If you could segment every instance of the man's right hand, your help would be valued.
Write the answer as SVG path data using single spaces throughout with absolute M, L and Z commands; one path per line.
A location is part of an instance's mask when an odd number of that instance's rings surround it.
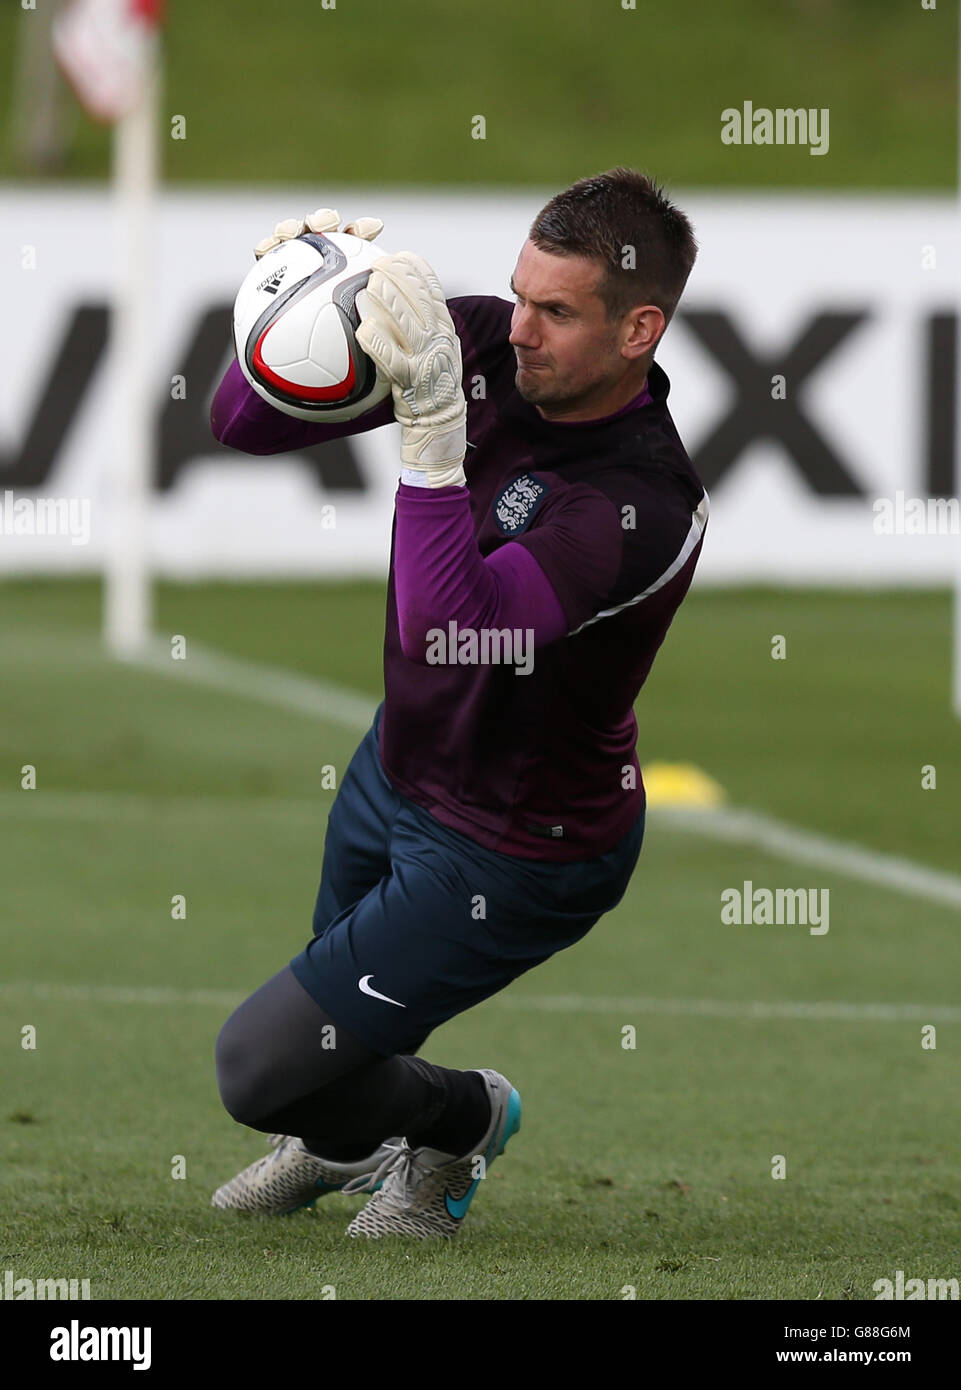
M 371 242 L 382 232 L 384 224 L 381 219 L 366 217 L 357 219 L 340 228 L 340 213 L 333 209 L 319 208 L 303 219 L 289 218 L 277 224 L 272 235 L 261 240 L 254 248 L 254 256 L 258 259 L 285 241 L 296 238 L 307 233 L 323 234 L 340 230 Z

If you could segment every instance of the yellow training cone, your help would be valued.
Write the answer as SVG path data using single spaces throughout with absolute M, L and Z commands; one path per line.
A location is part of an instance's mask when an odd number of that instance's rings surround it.
M 704 808 L 717 806 L 726 800 L 726 794 L 721 786 L 705 772 L 693 764 L 679 763 L 654 762 L 642 767 L 642 775 L 647 794 L 647 799 L 649 807 L 680 806 Z

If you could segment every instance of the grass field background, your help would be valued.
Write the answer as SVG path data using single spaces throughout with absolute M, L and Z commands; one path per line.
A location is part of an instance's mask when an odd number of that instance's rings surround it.
M 450 1066 L 491 1065 L 511 1076 L 526 1103 L 523 1129 L 488 1177 L 456 1242 L 355 1245 L 343 1233 L 359 1199 L 334 1196 L 290 1219 L 242 1218 L 210 1209 L 210 1191 L 267 1148 L 221 1110 L 211 1061 L 214 1037 L 232 1005 L 297 953 L 307 937 L 332 792 L 320 789 L 320 768 L 332 762 L 341 776 L 361 734 L 330 719 L 104 660 L 99 647 L 97 585 L 28 581 L 3 585 L 0 632 L 4 719 L 0 723 L 0 839 L 3 1095 L 0 1117 L 0 1263 L 20 1277 L 89 1277 L 94 1298 L 316 1298 L 330 1284 L 341 1299 L 620 1298 L 626 1285 L 646 1299 L 871 1299 L 876 1278 L 958 1277 L 960 1215 L 958 1115 L 960 909 L 695 833 L 652 809 L 640 862 L 627 897 L 583 942 L 435 1034 L 425 1054 Z M 948 703 L 949 595 L 796 594 L 697 590 L 683 607 L 638 704 L 640 759 L 693 762 L 719 781 L 731 801 L 799 827 L 955 873 L 961 809 L 961 746 Z M 384 594 L 379 584 L 160 587 L 157 630 L 203 646 L 379 697 Z M 830 933 L 813 938 L 804 927 L 721 926 L 720 892 L 747 879 L 768 887 L 820 886 L 831 891 Z M 850 1017 L 750 1017 L 750 1003 L 862 1006 Z M 870 1017 L 869 1004 L 919 1006 L 902 1017 Z M 921 1024 L 937 1021 L 937 1050 L 921 1049 Z M 788 636 L 788 660 L 771 661 L 772 634 Z M 37 790 L 20 790 L 20 768 L 37 766 Z M 170 918 L 172 895 L 186 895 L 187 920 Z M 922 765 L 936 765 L 937 789 L 921 790 Z M 771 1179 L 773 1155 L 786 1156 L 787 1180 Z M 38 1029 L 35 1051 L 19 1046 L 24 1025 Z M 170 1178 L 174 1155 L 186 1158 L 186 1179 Z M 624 1026 L 636 1027 L 636 1049 L 621 1047 Z
M 481 1189 L 456 1242 L 353 1244 L 343 1233 L 359 1199 L 334 1196 L 289 1220 L 245 1219 L 210 1209 L 209 1193 L 267 1147 L 222 1111 L 213 1074 L 213 1040 L 232 1006 L 299 951 L 308 936 L 331 792 L 319 784 L 326 763 L 342 774 L 362 733 L 323 712 L 303 713 L 232 687 L 228 666 L 220 690 L 183 679 L 201 649 L 380 698 L 384 596 L 380 584 L 159 586 L 156 631 L 188 637 L 187 672 L 111 665 L 100 651 L 100 589 L 91 582 L 0 583 L 0 1275 L 89 1278 L 95 1299 L 316 1299 L 332 1284 L 339 1299 L 618 1299 L 627 1285 L 642 1299 L 871 1299 L 877 1278 L 961 1278 L 961 1142 L 959 1138 L 961 909 L 913 892 L 711 837 L 652 806 L 641 860 L 626 899 L 580 944 L 433 1036 L 427 1055 L 451 1066 L 491 1065 L 509 1075 L 525 1098 L 524 1126 Z M 256 185 L 341 186 L 554 188 L 622 161 L 683 187 L 912 191 L 956 187 L 958 7 L 887 0 L 733 0 L 668 7 L 493 1 L 464 10 L 438 0 L 353 0 L 326 10 L 315 0 L 170 2 L 165 44 L 162 168 L 167 185 Z M 949 707 L 950 595 L 695 590 L 683 607 L 638 704 L 640 760 L 693 763 L 719 782 L 731 806 L 951 875 L 960 874 L 961 740 Z M 830 154 L 720 144 L 720 112 L 749 98 L 756 106 L 830 108 Z M 831 931 L 720 924 L 720 893 L 749 879 L 762 887 L 818 887 L 831 892 Z M 19 165 L 11 141 L 18 31 L 36 19 L 15 4 L 0 8 L 0 180 L 40 177 Z M 46 177 L 69 182 L 108 179 L 111 133 L 81 118 L 68 97 L 66 160 Z M 921 1049 L 921 1026 L 937 1022 L 937 1049 Z M 786 635 L 787 661 L 770 659 L 772 635 Z M 37 767 L 37 790 L 19 788 L 24 764 Z M 166 138 L 174 115 L 186 118 L 186 140 Z M 187 920 L 171 918 L 172 895 L 186 896 Z M 773 1155 L 786 1157 L 787 1179 L 771 1180 Z M 487 120 L 486 140 L 469 138 L 476 113 Z M 19 1046 L 26 1025 L 38 1030 L 35 1051 Z M 923 766 L 935 765 L 937 789 L 922 789 Z M 174 1156 L 186 1159 L 186 1179 L 171 1179 Z
M 624 9 L 619 0 L 564 0 L 520 5 L 507 0 L 462 9 L 443 0 L 346 0 L 326 11 L 317 0 L 275 0 L 267 11 L 253 0 L 170 0 L 166 43 L 165 136 L 175 115 L 186 119 L 186 138 L 161 140 L 164 177 L 171 182 L 311 184 L 321 193 L 325 185 L 560 185 L 621 162 L 646 169 L 680 187 L 696 185 L 802 188 L 953 188 L 956 182 L 957 6 L 945 2 L 926 12 L 918 0 L 731 0 Z M 759 106 L 830 109 L 830 152 L 813 158 L 806 148 L 725 147 L 720 143 L 721 111 L 749 99 Z M 109 133 L 74 118 L 68 157 L 57 177 L 105 179 L 109 173 Z M 12 100 L 16 28 L 35 19 L 12 4 L 0 9 L 0 120 Z M 0 150 L 0 178 L 23 174 L 8 139 Z M 471 120 L 485 116 L 486 139 L 471 139 Z

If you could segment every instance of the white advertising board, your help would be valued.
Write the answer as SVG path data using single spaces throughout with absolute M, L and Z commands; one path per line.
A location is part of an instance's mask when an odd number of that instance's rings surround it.
M 671 380 L 672 417 L 711 494 L 712 514 L 697 582 L 901 585 L 954 583 L 959 543 L 957 505 L 927 506 L 927 499 L 955 497 L 960 242 L 955 203 L 949 198 L 671 194 L 692 219 L 702 251 L 679 310 L 657 353 Z M 251 246 L 281 219 L 328 203 L 347 216 L 381 215 L 386 250 L 415 249 L 433 263 L 449 295 L 492 293 L 509 299 L 508 280 L 529 224 L 552 191 L 471 194 L 259 187 L 256 193 L 165 190 L 158 201 L 155 263 L 148 268 L 155 300 L 157 467 L 148 525 L 151 569 L 166 577 L 383 575 L 398 468 L 396 425 L 294 456 L 250 457 L 222 447 L 209 434 L 208 404 L 230 358 L 229 315 L 236 290 L 251 261 Z M 102 569 L 111 512 L 108 459 L 113 443 L 107 312 L 116 261 L 111 199 L 106 188 L 0 188 L 0 289 L 7 316 L 0 361 L 0 573 L 86 572 Z M 25 498 L 36 504 L 33 533 L 17 534 L 17 505 Z M 57 534 L 42 535 L 44 511 L 59 506 Z

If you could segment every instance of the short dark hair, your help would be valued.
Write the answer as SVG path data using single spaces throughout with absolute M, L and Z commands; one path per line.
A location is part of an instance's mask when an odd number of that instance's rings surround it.
M 533 221 L 528 238 L 541 250 L 556 255 L 592 257 L 606 268 L 597 288 L 610 320 L 618 319 L 638 304 L 651 303 L 662 309 L 666 322 L 670 322 L 699 251 L 690 221 L 666 196 L 656 182 L 640 172 L 618 166 L 602 174 L 582 179 L 553 197 Z M 624 265 L 630 247 L 634 252 L 634 268 Z

